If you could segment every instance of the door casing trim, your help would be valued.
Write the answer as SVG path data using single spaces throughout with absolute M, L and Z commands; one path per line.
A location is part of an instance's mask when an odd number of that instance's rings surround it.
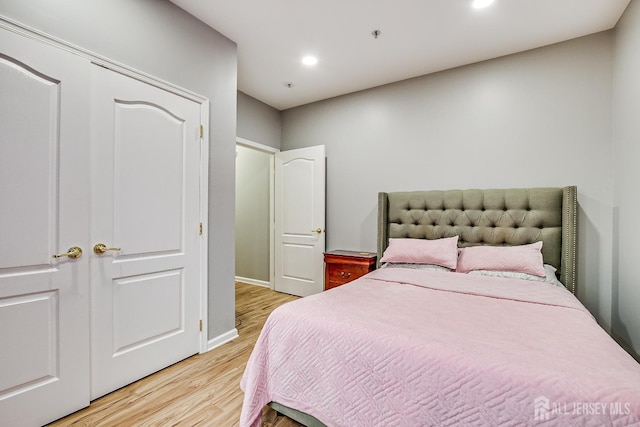
M 281 151 L 279 149 L 256 142 L 242 138 L 236 136 L 236 144 L 244 147 L 253 149 L 264 152 L 270 155 L 269 188 L 269 222 L 270 226 L 269 233 L 269 281 L 267 285 L 271 290 L 275 290 L 275 260 L 274 256 L 275 246 L 275 211 L 274 207 L 275 199 L 274 191 L 275 185 L 275 154 Z M 246 277 L 245 280 L 239 280 L 242 281 L 247 282 Z M 237 282 L 240 278 L 236 277 Z M 253 284 L 257 283 L 249 283 Z

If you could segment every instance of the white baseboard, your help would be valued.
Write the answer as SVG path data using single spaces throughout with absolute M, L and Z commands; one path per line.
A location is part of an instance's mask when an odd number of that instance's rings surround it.
M 207 350 L 208 351 L 212 350 L 235 339 L 239 336 L 236 328 L 233 329 L 214 338 L 208 341 Z
M 235 276 L 235 281 L 246 283 L 251 285 L 255 285 L 269 288 L 270 289 L 272 288 L 270 283 L 271 282 L 254 279 L 237 276 Z

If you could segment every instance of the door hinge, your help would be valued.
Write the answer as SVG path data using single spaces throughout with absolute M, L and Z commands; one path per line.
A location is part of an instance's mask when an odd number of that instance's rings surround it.
M 199 320 L 199 331 L 202 332 L 203 328 L 203 324 L 202 320 Z
M 199 225 L 199 235 L 202 235 L 203 233 L 203 225 L 201 222 Z
M 204 130 L 203 125 L 200 125 L 199 130 L 199 135 L 202 140 L 204 134 Z

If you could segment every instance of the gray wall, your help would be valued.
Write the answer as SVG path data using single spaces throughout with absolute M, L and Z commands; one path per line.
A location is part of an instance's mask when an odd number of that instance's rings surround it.
M 282 150 L 322 144 L 327 146 L 327 249 L 348 249 L 372 251 L 376 249 L 376 205 L 378 191 L 553 186 L 577 185 L 579 202 L 579 297 L 606 329 L 611 324 L 612 275 L 612 72 L 613 32 L 605 32 L 564 43 L 442 72 L 283 111 Z
M 235 268 L 236 276 L 264 282 L 270 282 L 270 180 L 271 166 L 273 155 L 254 149 L 238 146 L 236 161 L 236 184 L 235 259 L 236 263 Z
M 640 200 L 638 186 L 640 179 L 640 17 L 640 1 L 632 0 L 616 29 L 616 36 L 614 60 L 614 108 L 613 151 L 614 201 L 614 228 L 615 232 L 614 251 L 614 270 L 613 303 L 613 334 L 630 346 L 636 355 L 640 355 L 640 268 L 638 243 L 640 239 L 637 217 L 640 210 Z
M 0 14 L 56 37 L 185 88 L 210 98 L 210 106 L 209 281 L 209 338 L 213 338 L 235 328 L 234 248 L 234 200 L 237 64 L 237 49 L 234 43 L 168 1 L 160 0 L 0 0 Z
M 275 148 L 280 150 L 281 138 L 281 115 L 280 111 L 242 92 L 238 91 L 237 98 L 237 136 L 250 141 L 255 142 Z

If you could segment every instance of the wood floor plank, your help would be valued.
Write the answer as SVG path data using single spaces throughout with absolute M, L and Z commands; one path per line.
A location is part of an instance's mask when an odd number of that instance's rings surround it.
M 239 337 L 233 341 L 201 355 L 195 355 L 94 401 L 86 408 L 50 424 L 51 427 L 81 426 L 92 427 L 131 426 L 142 427 L 173 426 L 234 427 L 238 426 L 243 397 L 239 384 L 250 354 L 268 315 L 279 306 L 298 297 L 272 291 L 266 288 L 236 282 L 236 312 Z M 266 406 L 263 410 L 263 427 L 298 427 L 299 423 L 277 414 Z

